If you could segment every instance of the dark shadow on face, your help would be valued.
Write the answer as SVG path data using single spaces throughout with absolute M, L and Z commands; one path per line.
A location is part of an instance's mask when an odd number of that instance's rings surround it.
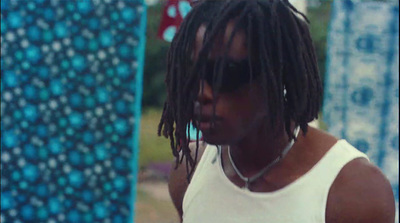
M 204 90 L 198 94 L 198 102 L 202 104 L 201 112 L 199 106 L 195 106 L 195 115 L 197 115 L 198 121 L 195 125 L 201 130 L 205 141 L 211 144 L 231 144 L 239 141 L 261 128 L 265 128 L 265 117 L 267 116 L 266 107 L 266 98 L 262 93 L 260 86 L 256 82 L 242 84 L 234 89 L 219 92 L 214 99 L 212 86 L 210 84 L 211 80 L 206 81 L 213 69 L 206 67 L 206 80 L 201 81 L 200 88 Z M 220 89 L 224 89 L 224 84 L 227 85 L 231 84 L 233 80 L 242 78 L 245 82 L 245 77 L 249 75 L 245 65 L 248 61 L 248 51 L 246 45 L 246 36 L 244 32 L 240 30 L 233 37 L 232 45 L 228 49 L 227 57 L 228 65 L 233 66 L 231 69 L 225 69 L 229 72 L 224 72 Z M 227 25 L 224 35 L 219 35 L 214 42 L 214 45 L 208 56 L 208 62 L 205 66 L 212 66 L 212 62 L 224 57 L 224 54 L 235 25 L 234 21 L 230 21 Z M 203 46 L 203 40 L 206 28 L 203 24 L 198 30 L 196 37 L 193 59 L 196 61 Z M 214 124 L 211 122 L 213 114 L 213 102 L 215 99 L 216 105 L 215 113 L 216 117 Z

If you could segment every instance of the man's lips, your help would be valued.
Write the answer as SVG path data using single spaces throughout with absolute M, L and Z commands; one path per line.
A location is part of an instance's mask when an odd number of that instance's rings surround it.
M 214 122 L 221 121 L 222 119 L 222 117 L 216 115 L 215 117 L 212 115 L 206 114 L 202 114 L 200 115 L 199 113 L 195 113 L 194 115 L 195 117 L 195 121 L 200 122 L 209 122 L 216 121 Z
M 201 106 L 200 102 L 196 101 L 194 104 L 194 114 L 193 123 L 194 127 L 195 127 L 203 131 L 212 128 L 216 124 L 222 120 L 222 117 L 219 116 L 215 114 L 214 113 L 211 106 Z
M 213 126 L 211 122 L 200 122 L 197 124 L 197 128 L 201 131 L 204 132 L 211 129 L 216 125 L 214 124 Z
M 216 124 L 222 120 L 222 118 L 218 116 L 215 116 L 214 120 L 213 117 L 212 115 L 205 115 L 199 116 L 201 115 L 195 115 L 196 118 L 195 119 L 193 123 L 194 126 L 199 129 L 203 131 L 211 128 L 216 125 Z M 213 122 L 214 121 L 214 124 Z

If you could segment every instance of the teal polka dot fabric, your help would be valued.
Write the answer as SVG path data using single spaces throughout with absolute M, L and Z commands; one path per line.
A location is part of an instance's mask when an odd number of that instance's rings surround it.
M 134 218 L 134 206 L 136 185 L 139 125 L 140 118 L 146 11 L 144 3 L 139 0 L 81 0 L 77 1 L 55 0 L 1 0 L 1 217 L 1 222 L 108 222 L 113 223 L 132 222 Z

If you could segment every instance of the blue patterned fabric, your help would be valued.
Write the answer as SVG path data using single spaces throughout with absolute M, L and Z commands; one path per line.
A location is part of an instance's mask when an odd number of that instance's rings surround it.
M 132 222 L 134 218 L 133 208 L 135 199 L 138 153 L 138 139 L 141 104 L 143 63 L 145 40 L 146 8 L 142 0 L 82 0 L 76 1 L 54 0 L 31 0 L 17 1 L 1 0 L 1 180 L 1 222 Z
M 385 3 L 381 2 L 343 0 L 345 1 L 334 1 L 328 41 L 328 61 L 323 110 L 323 118 L 328 127 L 328 131 L 338 137 L 347 139 L 353 145 L 368 155 L 373 163 L 379 166 L 390 180 L 395 194 L 398 212 L 398 200 L 399 192 L 398 183 L 399 171 L 398 167 L 399 161 L 399 71 L 399 13 L 398 2 Z M 398 213 L 395 221 L 398 222 Z

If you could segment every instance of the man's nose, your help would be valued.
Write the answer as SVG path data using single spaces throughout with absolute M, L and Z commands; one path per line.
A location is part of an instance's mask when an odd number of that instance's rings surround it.
M 213 97 L 212 87 L 205 81 L 203 80 L 201 81 L 200 82 L 200 86 L 198 94 L 198 99 L 197 99 L 200 103 L 204 105 L 205 104 L 212 103 Z

